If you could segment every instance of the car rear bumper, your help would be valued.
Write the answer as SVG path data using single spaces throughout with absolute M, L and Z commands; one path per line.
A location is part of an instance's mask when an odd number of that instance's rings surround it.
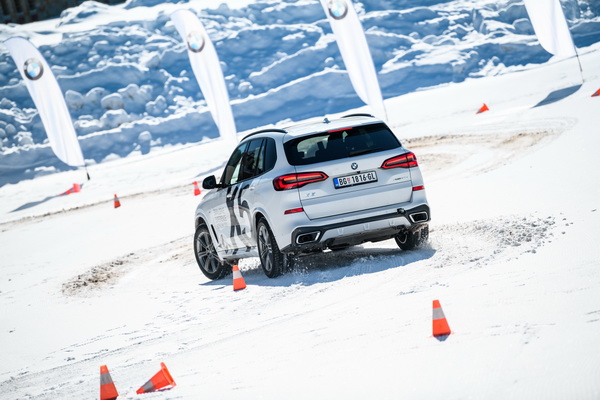
M 291 244 L 280 250 L 285 253 L 300 253 L 347 245 L 354 245 L 366 242 L 390 239 L 403 230 L 417 230 L 425 226 L 431 217 L 429 207 L 426 203 L 410 209 L 397 208 L 395 212 L 355 220 L 317 226 L 298 227 L 291 233 Z

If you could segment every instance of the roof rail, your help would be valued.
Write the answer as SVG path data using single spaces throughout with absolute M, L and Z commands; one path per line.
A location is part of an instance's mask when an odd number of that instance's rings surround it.
M 342 116 L 341 118 L 358 117 L 367 117 L 376 118 L 372 115 L 367 113 L 352 113 L 354 114 L 350 114 Z
M 285 129 L 275 128 L 266 128 L 268 129 L 264 129 L 253 132 L 245 136 L 242 140 L 244 140 L 249 137 L 262 133 L 269 132 L 275 132 L 287 134 L 288 133 Z

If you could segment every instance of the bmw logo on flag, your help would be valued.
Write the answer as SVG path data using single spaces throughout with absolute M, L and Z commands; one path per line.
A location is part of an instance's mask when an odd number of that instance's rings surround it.
M 332 17 L 337 20 L 340 20 L 344 18 L 347 14 L 348 10 L 348 6 L 346 0 L 331 0 L 329 3 L 329 12 Z
M 198 53 L 202 51 L 205 45 L 205 40 L 203 36 L 200 32 L 196 31 L 191 31 L 187 36 L 187 41 L 188 49 L 193 52 Z
M 25 75 L 28 79 L 32 80 L 36 80 L 40 78 L 43 74 L 43 67 L 40 61 L 34 58 L 30 58 L 25 61 L 24 65 L 24 69 Z

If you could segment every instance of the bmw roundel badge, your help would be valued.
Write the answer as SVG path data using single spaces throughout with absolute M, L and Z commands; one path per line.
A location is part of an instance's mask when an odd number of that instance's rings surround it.
M 187 41 L 188 49 L 193 52 L 198 53 L 202 51 L 205 45 L 205 41 L 204 37 L 200 32 L 196 31 L 191 31 L 187 36 Z
M 358 169 L 358 164 L 355 162 L 354 161 L 351 165 L 351 168 L 354 170 Z
M 34 58 L 30 58 L 25 61 L 24 66 L 24 72 L 26 77 L 31 80 L 36 80 L 40 78 L 43 74 L 44 70 L 42 65 L 40 61 Z
M 347 15 L 348 11 L 348 6 L 346 0 L 330 0 L 329 5 L 329 13 L 331 17 L 337 20 L 341 20 L 342 19 Z

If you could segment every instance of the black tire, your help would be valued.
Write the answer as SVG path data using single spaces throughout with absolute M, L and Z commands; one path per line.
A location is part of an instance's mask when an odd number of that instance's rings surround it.
M 395 236 L 395 240 L 397 244 L 401 249 L 406 251 L 411 250 L 421 245 L 427 241 L 429 236 L 429 232 L 428 225 L 416 231 L 411 231 L 407 230 L 402 232 Z
M 206 277 L 212 280 L 220 279 L 232 272 L 230 264 L 219 259 L 207 226 L 204 224 L 200 224 L 196 230 L 194 237 L 194 253 L 200 269 Z
M 257 225 L 257 245 L 262 268 L 266 276 L 270 278 L 274 278 L 279 276 L 293 268 L 293 258 L 285 254 L 281 253 L 275 239 L 272 231 L 267 222 L 264 218 L 261 218 Z
M 429 238 L 429 229 L 427 224 L 420 232 L 420 240 L 418 245 L 420 246 L 428 242 Z

